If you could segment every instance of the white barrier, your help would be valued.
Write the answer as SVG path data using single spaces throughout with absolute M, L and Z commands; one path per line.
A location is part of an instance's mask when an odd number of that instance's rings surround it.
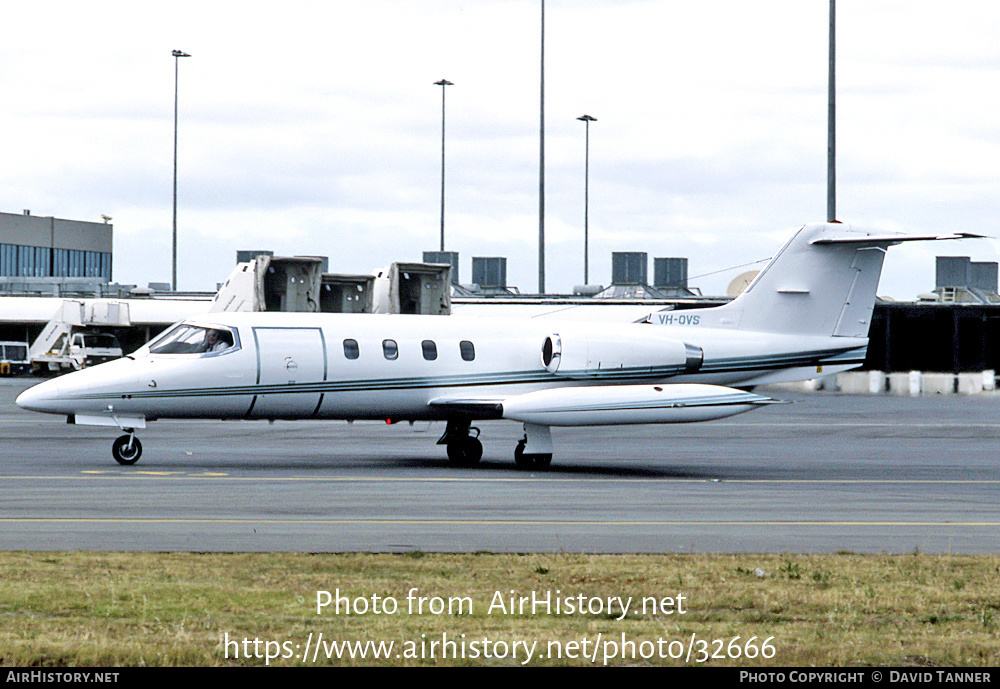
M 996 374 L 992 369 L 983 372 L 955 374 L 912 371 L 904 373 L 886 373 L 879 371 L 858 371 L 842 373 L 797 384 L 786 384 L 786 386 L 808 391 L 838 391 L 848 394 L 890 394 L 915 397 L 922 396 L 961 394 L 966 395 L 997 393 Z
M 922 390 L 924 395 L 947 394 L 953 394 L 955 391 L 955 375 L 948 373 L 922 373 Z

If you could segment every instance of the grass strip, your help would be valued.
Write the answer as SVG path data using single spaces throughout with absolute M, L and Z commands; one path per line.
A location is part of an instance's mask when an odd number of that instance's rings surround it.
M 0 665 L 33 666 L 474 665 L 620 665 L 1000 667 L 1000 556 L 862 555 L 756 555 L 395 554 L 3 552 L 0 561 Z

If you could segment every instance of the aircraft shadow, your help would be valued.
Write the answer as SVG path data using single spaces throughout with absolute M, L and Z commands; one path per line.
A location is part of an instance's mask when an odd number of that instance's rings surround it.
M 268 458 L 221 458 L 208 460 L 203 458 L 186 458 L 180 462 L 169 461 L 143 461 L 135 466 L 139 469 L 253 473 L 272 472 L 304 474 L 315 474 L 317 478 L 335 476 L 343 470 L 353 475 L 360 471 L 385 479 L 387 474 L 403 472 L 402 478 L 439 478 L 443 476 L 468 479 L 493 477 L 500 478 L 523 478 L 570 477 L 618 479 L 733 480 L 747 477 L 746 469 L 728 469 L 662 465 L 646 466 L 625 461 L 613 462 L 588 460 L 584 463 L 571 460 L 556 462 L 544 470 L 518 468 L 512 460 L 486 459 L 472 467 L 454 467 L 445 459 L 438 456 L 430 457 L 374 458 L 323 457 L 314 456 L 282 459 Z

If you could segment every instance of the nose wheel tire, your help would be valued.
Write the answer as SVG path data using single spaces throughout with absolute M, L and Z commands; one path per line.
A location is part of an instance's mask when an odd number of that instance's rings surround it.
M 138 461 L 142 453 L 142 447 L 140 441 L 134 435 L 126 434 L 116 439 L 112 446 L 112 455 L 117 462 L 122 465 L 133 465 Z

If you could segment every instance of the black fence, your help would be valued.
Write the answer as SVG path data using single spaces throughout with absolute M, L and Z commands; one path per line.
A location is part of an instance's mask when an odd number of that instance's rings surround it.
M 1000 371 L 1000 305 L 877 303 L 874 310 L 865 369 L 889 372 L 903 372 L 913 370 L 932 372 L 976 372 L 990 369 Z

